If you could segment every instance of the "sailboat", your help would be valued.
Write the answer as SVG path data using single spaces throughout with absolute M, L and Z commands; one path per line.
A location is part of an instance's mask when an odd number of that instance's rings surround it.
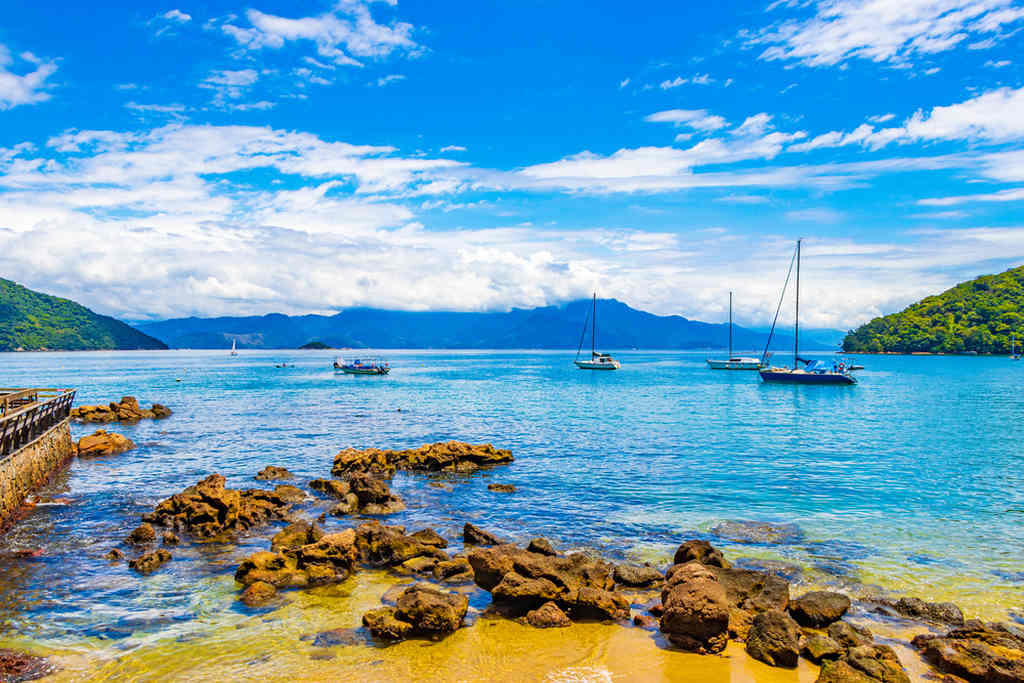
M 237 350 L 236 349 L 236 340 L 233 339 L 232 344 L 231 353 L 230 351 L 230 356 L 237 356 L 238 354 Z
M 771 367 L 762 369 L 758 372 L 765 383 L 783 383 L 829 385 L 852 385 L 857 383 L 844 363 L 835 364 L 834 360 L 831 364 L 824 361 L 811 361 L 800 358 L 799 353 L 799 307 L 801 240 L 798 240 L 794 257 L 796 264 L 796 300 L 794 339 L 794 363 L 792 368 Z M 792 269 L 792 262 L 780 300 L 779 307 L 781 306 Z M 765 352 L 765 358 L 775 327 L 774 321 Z M 804 364 L 803 368 L 799 367 L 800 362 Z M 777 309 L 776 322 L 779 315 Z
M 620 368 L 620 363 L 608 354 L 602 353 L 596 351 L 596 291 L 593 296 L 592 313 L 589 317 L 591 321 L 585 320 L 576 358 L 574 362 L 579 369 L 596 370 L 616 370 Z M 592 348 L 590 360 L 580 360 L 580 355 L 585 337 L 588 322 L 592 322 Z
M 762 366 L 762 360 L 755 358 L 733 356 L 733 338 L 732 333 L 733 329 L 732 310 L 732 292 L 729 293 L 729 352 L 727 360 L 719 360 L 705 359 L 710 369 L 723 370 L 759 370 Z M 766 354 L 765 361 L 771 355 Z

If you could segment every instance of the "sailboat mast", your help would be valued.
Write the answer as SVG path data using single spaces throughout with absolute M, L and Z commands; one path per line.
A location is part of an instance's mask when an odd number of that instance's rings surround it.
M 593 320 L 592 327 L 592 358 L 594 357 L 596 345 L 596 290 L 593 295 L 593 309 L 592 316 Z
M 733 346 L 732 329 L 733 325 L 732 312 L 732 293 L 730 290 L 729 297 L 729 359 L 731 359 L 733 355 Z
M 794 346 L 794 371 L 798 366 L 799 315 L 800 278 L 800 268 L 801 246 L 802 239 L 798 239 L 797 248 L 797 266 L 796 289 L 795 323 Z

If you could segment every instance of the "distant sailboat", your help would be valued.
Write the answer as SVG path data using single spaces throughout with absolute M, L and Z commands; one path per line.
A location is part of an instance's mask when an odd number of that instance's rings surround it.
M 620 363 L 612 358 L 609 354 L 596 352 L 596 291 L 593 296 L 592 313 L 590 317 L 592 324 L 592 350 L 590 360 L 580 360 L 580 355 L 586 332 L 588 320 L 585 319 L 584 325 L 576 358 L 574 362 L 579 369 L 596 370 L 616 370 L 620 368 Z
M 733 337 L 732 333 L 733 329 L 732 310 L 732 291 L 729 294 L 729 351 L 727 360 L 718 360 L 706 359 L 709 368 L 719 370 L 759 370 L 762 366 L 762 361 L 756 358 L 744 357 L 733 357 Z M 765 362 L 770 355 L 766 354 Z
M 238 354 L 237 350 L 236 349 L 236 340 L 233 339 L 232 344 L 231 353 L 230 351 L 230 356 L 237 356 Z
M 782 383 L 828 385 L 855 385 L 858 381 L 852 376 L 844 363 L 835 364 L 834 360 L 831 364 L 824 361 L 809 361 L 799 357 L 799 308 L 801 240 L 798 240 L 794 257 L 796 264 L 796 300 L 794 342 L 794 364 L 792 368 L 773 367 L 761 369 L 759 373 L 765 383 Z M 775 326 L 774 321 L 765 350 L 765 358 Z M 789 279 L 788 275 L 784 286 L 782 296 L 784 298 Z M 804 363 L 805 367 L 799 368 L 799 363 Z M 781 308 L 782 298 L 780 298 L 779 308 Z M 792 274 L 792 262 L 789 273 Z M 777 309 L 776 322 L 779 315 Z

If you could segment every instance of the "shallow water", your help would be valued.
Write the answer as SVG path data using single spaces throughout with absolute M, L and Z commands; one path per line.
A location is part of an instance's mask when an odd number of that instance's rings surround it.
M 333 454 L 345 446 L 407 447 L 440 440 L 487 441 L 514 451 L 516 462 L 478 475 L 454 478 L 399 475 L 392 484 L 410 509 L 388 519 L 413 528 L 430 525 L 451 539 L 468 519 L 517 541 L 544 534 L 564 548 L 593 548 L 611 557 L 667 562 L 675 546 L 687 537 L 707 537 L 734 558 L 787 563 L 780 568 L 805 585 L 834 585 L 861 595 L 886 591 L 956 601 L 972 616 L 1021 618 L 1014 608 L 1024 603 L 1024 431 L 1021 420 L 1024 365 L 1001 358 L 860 356 L 866 368 L 857 387 L 766 386 L 753 373 L 708 371 L 697 353 L 624 352 L 618 373 L 586 373 L 572 368 L 571 354 L 535 352 L 388 352 L 394 370 L 389 377 L 336 376 L 325 352 L 134 352 L 130 353 L 2 354 L 6 386 L 77 386 L 79 406 L 134 395 L 143 403 L 163 402 L 176 412 L 166 420 L 116 428 L 137 442 L 140 448 L 115 457 L 74 462 L 49 490 L 67 503 L 38 507 L 0 541 L 0 636 L 63 655 L 67 675 L 215 678 L 223 665 L 270 677 L 350 669 L 367 679 L 404 678 L 399 657 L 381 657 L 380 670 L 348 666 L 377 651 L 364 645 L 335 647 L 332 659 L 310 659 L 310 646 L 296 646 L 299 633 L 338 627 L 319 613 L 336 611 L 349 626 L 359 622 L 345 595 L 302 596 L 266 617 L 239 609 L 231 576 L 240 556 L 267 546 L 268 531 L 231 546 L 184 543 L 168 567 L 146 579 L 99 557 L 124 537 L 156 502 L 216 470 L 234 487 L 254 487 L 253 475 L 268 463 L 287 467 L 303 481 L 328 475 Z M 586 625 L 562 636 L 543 675 L 597 665 L 584 679 L 630 668 L 613 653 L 650 648 L 642 665 L 699 672 L 697 661 L 657 647 L 647 631 Z M 475 665 L 490 673 L 529 663 L 480 634 L 500 631 L 529 650 L 552 639 L 497 621 L 488 631 L 470 629 L 439 645 L 409 642 L 387 652 L 417 653 L 418 678 L 467 678 Z M 788 525 L 774 542 L 739 543 L 737 519 Z M 738 655 L 702 680 L 744 680 L 757 665 Z M 514 495 L 486 491 L 492 481 L 517 485 Z M 13 550 L 42 549 L 38 558 L 14 558 Z M 448 482 L 451 489 L 425 486 L 427 480 Z M 325 503 L 311 500 L 307 507 L 317 515 Z M 75 438 L 96 427 L 74 426 Z M 362 605 L 376 602 L 357 590 Z M 701 679 L 654 674 L 647 678 Z M 352 520 L 328 520 L 339 529 Z

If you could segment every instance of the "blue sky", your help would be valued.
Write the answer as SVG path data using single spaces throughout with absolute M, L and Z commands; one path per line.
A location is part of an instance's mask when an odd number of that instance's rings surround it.
M 544 2 L 485 3 L 345 0 L 336 3 L 202 2 L 43 5 L 18 0 L 6 4 L 0 28 L 0 270 L 3 276 L 130 320 L 189 315 L 331 312 L 352 304 L 411 309 L 489 310 L 556 303 L 598 292 L 648 310 L 720 321 L 732 289 L 740 322 L 763 323 L 773 313 L 793 242 L 805 237 L 804 311 L 808 325 L 850 327 L 970 277 L 1024 263 L 1024 93 L 1020 66 L 1024 5 L 1006 0 L 854 0 L 696 3 Z

